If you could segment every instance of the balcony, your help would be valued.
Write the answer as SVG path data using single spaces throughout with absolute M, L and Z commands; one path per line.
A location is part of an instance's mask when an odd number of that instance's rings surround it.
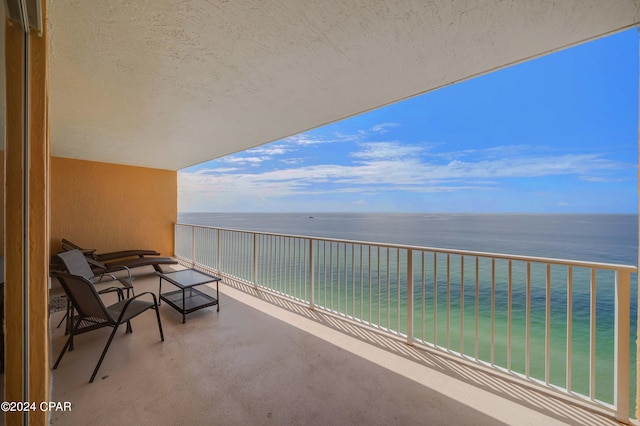
M 633 374 L 630 343 L 631 328 L 630 279 L 636 268 L 632 266 L 443 249 L 243 231 L 177 224 L 175 253 L 179 258 L 232 279 L 266 289 L 302 302 L 313 309 L 320 309 L 374 328 L 404 340 L 407 344 L 425 346 L 524 381 L 542 389 L 556 391 L 609 411 L 618 420 L 627 421 L 635 396 L 630 389 L 630 378 Z
M 67 354 L 54 374 L 53 401 L 72 402 L 72 412 L 52 413 L 53 423 L 95 422 L 102 418 L 142 421 L 147 418 L 175 423 L 253 424 L 270 420 L 282 424 L 419 424 L 427 423 L 493 424 L 554 424 L 617 424 L 614 419 L 629 423 L 631 389 L 629 281 L 636 267 L 383 244 L 248 232 L 178 224 L 176 228 L 176 255 L 185 267 L 194 267 L 223 275 L 220 313 L 211 308 L 191 313 L 183 325 L 179 313 L 165 305 L 160 308 L 167 341 L 160 343 L 152 314 L 136 318 L 133 335 L 121 335 L 115 340 L 93 386 L 87 382 L 109 330 L 79 335 L 75 351 Z M 137 291 L 158 291 L 158 279 L 152 272 L 136 281 Z M 595 315 L 596 299 L 617 306 L 610 319 Z M 65 342 L 61 327 L 52 330 L 54 357 Z M 584 313 L 572 299 L 586 296 L 578 291 L 587 281 L 588 312 Z M 589 333 L 587 348 L 574 344 L 573 336 L 586 326 Z M 611 366 L 601 360 L 608 341 L 613 342 Z M 62 313 L 54 313 L 50 324 L 55 327 Z M 556 298 L 565 308 L 558 317 Z
M 72 411 L 51 413 L 52 424 L 87 424 L 120 423 L 195 424 L 407 424 L 546 424 L 614 425 L 609 413 L 557 394 L 551 395 L 499 372 L 495 372 L 433 349 L 407 345 L 404 339 L 320 309 L 310 310 L 306 304 L 227 277 L 220 287 L 221 309 L 208 308 L 190 314 L 184 325 L 180 314 L 164 304 L 160 308 L 166 340 L 160 343 L 153 314 L 142 315 L 133 322 L 134 334 L 128 335 L 119 331 L 94 383 L 89 385 L 88 379 L 110 330 L 100 330 L 78 336 L 75 350 L 66 354 L 57 370 L 53 371 L 53 401 L 72 402 Z M 51 317 L 53 356 L 57 355 L 65 340 L 62 328 L 55 328 L 63 313 L 57 311 Z M 151 273 L 138 277 L 136 291 L 158 291 L 158 279 Z

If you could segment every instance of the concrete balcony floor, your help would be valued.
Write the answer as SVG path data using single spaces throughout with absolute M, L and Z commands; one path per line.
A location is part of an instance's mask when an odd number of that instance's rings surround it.
M 73 403 L 71 412 L 52 412 L 51 421 L 54 425 L 89 424 L 289 425 L 497 425 L 549 425 L 558 424 L 597 425 L 618 424 L 609 418 L 488 372 L 429 350 L 411 347 L 376 330 L 356 324 L 240 283 L 226 282 L 220 285 L 220 313 L 213 307 L 191 313 L 183 325 L 179 313 L 164 303 L 160 310 L 166 341 L 160 341 L 154 312 L 147 312 L 133 320 L 133 335 L 118 331 L 94 383 L 88 381 L 111 329 L 103 329 L 76 336 L 74 352 L 67 352 L 57 370 L 53 370 L 52 400 Z M 52 313 L 52 365 L 65 341 L 63 327 L 55 328 L 63 312 Z M 158 278 L 143 271 L 135 283 L 137 295 L 143 291 L 158 292 Z M 215 294 L 214 288 L 205 288 L 206 293 Z

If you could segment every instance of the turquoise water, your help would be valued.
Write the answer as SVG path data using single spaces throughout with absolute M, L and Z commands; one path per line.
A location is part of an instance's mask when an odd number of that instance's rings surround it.
M 460 265 L 461 256 L 450 256 L 448 284 L 446 274 L 446 256 L 438 255 L 437 270 L 442 272 L 434 279 L 430 253 L 423 265 L 419 254 L 414 260 L 414 337 L 472 357 L 476 357 L 476 293 L 478 305 L 478 359 L 491 362 L 491 341 L 492 267 L 489 259 L 481 258 L 478 263 L 478 283 L 476 291 L 475 257 L 465 256 L 464 268 Z M 336 311 L 406 334 L 406 261 L 401 260 L 401 268 L 396 268 L 394 263 L 389 272 L 383 258 L 380 275 L 377 271 L 377 259 L 373 259 L 373 272 L 359 270 L 359 254 L 356 248 L 354 266 L 347 255 L 347 261 L 327 284 L 322 273 L 316 280 L 316 302 Z M 524 374 L 527 372 L 526 357 L 527 307 L 526 266 L 525 262 L 513 262 L 510 293 L 508 281 L 508 266 L 506 261 L 497 261 L 495 271 L 493 364 Z M 572 373 L 570 377 L 572 390 L 585 395 L 589 394 L 590 270 L 574 267 L 572 282 Z M 613 310 L 613 294 L 608 286 L 613 280 L 613 272 L 599 271 L 596 278 L 602 284 L 596 287 L 596 357 L 596 399 L 612 403 L 614 323 Z M 565 363 L 567 351 L 567 268 L 553 266 L 551 270 L 550 301 L 550 383 L 563 387 L 567 387 Z M 530 271 L 529 346 L 528 374 L 540 380 L 545 380 L 546 266 L 533 264 Z M 511 331 L 507 325 L 509 300 L 511 300 Z M 511 360 L 508 359 L 508 345 L 507 336 L 511 336 Z M 395 260 L 396 254 L 391 252 L 390 257 Z M 365 255 L 364 264 L 369 265 Z
M 185 213 L 179 215 L 180 222 L 247 230 L 377 242 L 633 265 L 637 265 L 637 215 L 413 214 L 245 214 Z M 406 334 L 406 266 L 396 267 L 394 262 L 400 258 L 400 265 L 406 265 L 406 259 L 396 251 L 383 252 L 379 261 L 375 251 L 370 261 L 368 249 L 360 253 L 360 245 L 346 245 L 341 249 L 350 251 L 344 263 L 318 269 L 316 278 L 315 301 L 333 310 Z M 476 349 L 475 330 L 476 302 L 475 258 L 466 256 L 461 268 L 461 256 L 451 255 L 448 286 L 446 272 L 446 255 L 437 255 L 435 279 L 433 258 L 427 253 L 424 264 L 420 255 L 414 256 L 414 337 L 474 357 Z M 480 258 L 478 266 L 478 359 L 491 362 L 491 304 L 495 306 L 493 364 L 524 374 L 526 370 L 527 314 L 526 263 L 512 262 L 512 284 L 509 292 L 508 264 L 497 260 L 495 272 L 495 299 L 491 299 L 492 268 L 490 259 Z M 613 403 L 613 346 L 614 302 L 613 273 L 601 270 L 597 275 L 596 300 L 597 329 L 596 334 L 596 399 Z M 590 271 L 575 267 L 573 271 L 571 386 L 574 391 L 585 395 L 589 393 Z M 549 367 L 550 382 L 561 387 L 567 386 L 565 362 L 567 354 L 567 269 L 553 266 L 551 272 L 551 361 Z M 545 378 L 545 331 L 546 268 L 534 264 L 531 269 L 529 337 L 529 375 L 540 380 Z M 295 266 L 292 270 L 265 269 L 263 275 L 272 288 L 306 299 L 308 295 L 301 282 L 305 272 Z M 632 391 L 635 391 L 635 341 L 637 306 L 637 276 L 633 273 L 631 295 L 631 323 Z M 323 252 L 328 265 L 331 261 L 326 246 L 314 248 L 315 253 Z M 507 324 L 509 300 L 511 300 L 511 331 Z M 511 360 L 507 354 L 509 334 L 511 338 Z M 447 316 L 447 299 L 451 308 Z

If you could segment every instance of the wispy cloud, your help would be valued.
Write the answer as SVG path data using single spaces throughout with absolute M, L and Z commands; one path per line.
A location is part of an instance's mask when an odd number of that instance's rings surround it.
M 580 176 L 580 179 L 587 182 L 600 183 L 616 183 L 629 181 L 629 179 L 627 178 L 610 177 L 602 176 Z
M 283 144 L 279 144 L 277 145 L 267 145 L 260 147 L 253 148 L 246 151 L 248 154 L 252 154 L 264 156 L 271 157 L 279 155 L 283 155 L 290 152 L 295 150 L 290 146 Z
M 358 144 L 363 149 L 351 153 L 350 155 L 355 158 L 366 160 L 378 160 L 399 159 L 418 154 L 424 149 L 420 147 L 411 145 L 404 145 L 397 142 L 368 142 Z
M 393 194 L 452 194 L 467 191 L 499 191 L 514 179 L 541 179 L 549 177 L 571 176 L 579 180 L 595 182 L 610 182 L 622 179 L 619 172 L 634 166 L 609 159 L 603 154 L 572 154 L 562 153 L 541 146 L 519 145 L 507 145 L 459 150 L 444 150 L 448 145 L 428 143 L 407 144 L 396 141 L 375 141 L 374 129 L 381 130 L 391 125 L 384 124 L 362 132 L 335 135 L 331 138 L 313 137 L 304 134 L 292 137 L 275 144 L 257 148 L 218 160 L 219 167 L 208 167 L 192 172 L 179 172 L 182 204 L 209 201 L 216 204 L 242 205 L 261 201 L 293 199 L 297 197 L 312 196 L 316 199 L 352 194 L 365 195 L 371 200 L 378 196 L 389 197 Z M 316 145 L 342 142 L 341 157 L 332 156 L 333 148 L 329 145 L 322 147 L 324 162 L 309 165 L 309 157 L 320 154 Z
M 218 194 L 235 194 L 242 193 L 246 196 L 253 196 L 257 194 L 278 197 L 300 194 L 367 191 L 371 192 L 400 191 L 422 193 L 426 192 L 455 191 L 483 188 L 489 190 L 497 189 L 503 179 L 542 177 L 554 175 L 574 175 L 586 179 L 621 167 L 621 165 L 597 155 L 522 156 L 518 157 L 488 158 L 481 156 L 475 160 L 462 161 L 456 160 L 441 164 L 426 161 L 418 156 L 424 150 L 418 146 L 407 146 L 397 143 L 361 143 L 359 149 L 350 155 L 357 160 L 347 165 L 327 164 L 308 166 L 297 166 L 294 160 L 292 167 L 255 173 L 236 173 L 238 169 L 220 169 L 215 175 L 210 169 L 206 173 L 180 173 L 181 186 L 190 190 L 210 190 Z M 242 158 L 249 163 L 253 160 Z
M 198 169 L 192 173 L 196 175 L 204 175 L 209 174 L 218 175 L 228 173 L 232 173 L 241 170 L 240 168 L 234 167 L 219 167 L 217 168 L 206 168 Z
M 369 130 L 381 134 L 384 134 L 388 132 L 390 128 L 397 127 L 401 126 L 400 125 L 399 123 L 383 123 L 375 125 Z
M 283 159 L 280 159 L 280 162 L 287 165 L 293 165 L 302 163 L 305 160 L 302 158 L 287 158 Z
M 351 142 L 359 140 L 361 137 L 357 134 L 347 134 L 337 133 L 331 136 L 326 135 L 320 136 L 312 135 L 303 133 L 283 139 L 283 142 L 295 146 L 307 146 L 329 144 Z
M 272 158 L 267 156 L 261 157 L 251 157 L 233 156 L 231 157 L 227 157 L 220 160 L 223 163 L 228 163 L 241 165 L 252 164 L 258 164 L 271 159 Z

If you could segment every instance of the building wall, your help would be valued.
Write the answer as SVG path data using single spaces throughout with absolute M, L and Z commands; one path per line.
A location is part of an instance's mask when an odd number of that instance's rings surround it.
M 4 165 L 5 155 L 4 150 L 0 150 L 0 200 L 4 200 L 5 186 L 5 180 Z M 0 245 L 0 256 L 4 256 L 4 251 L 5 234 L 4 229 L 5 217 L 5 209 L 3 208 L 0 213 L 0 238 L 2 242 Z
M 177 172 L 171 171 L 55 157 L 51 157 L 51 255 L 61 251 L 61 239 L 65 238 L 85 248 L 95 248 L 99 253 L 127 249 L 154 249 L 166 256 L 173 255 L 174 245 L 174 234 L 173 225 L 177 219 Z
M 43 27 L 41 36 L 35 30 L 25 34 L 19 25 L 4 25 L 5 37 L 6 97 L 6 136 L 4 158 L 4 244 L 5 248 L 4 291 L 5 362 L 4 387 L 4 401 L 11 401 L 38 401 L 50 401 L 49 324 L 48 320 L 49 220 L 49 197 L 48 64 L 47 0 L 41 0 Z M 17 424 L 44 425 L 49 423 L 49 412 L 37 411 L 5 412 L 3 422 L 9 425 Z

